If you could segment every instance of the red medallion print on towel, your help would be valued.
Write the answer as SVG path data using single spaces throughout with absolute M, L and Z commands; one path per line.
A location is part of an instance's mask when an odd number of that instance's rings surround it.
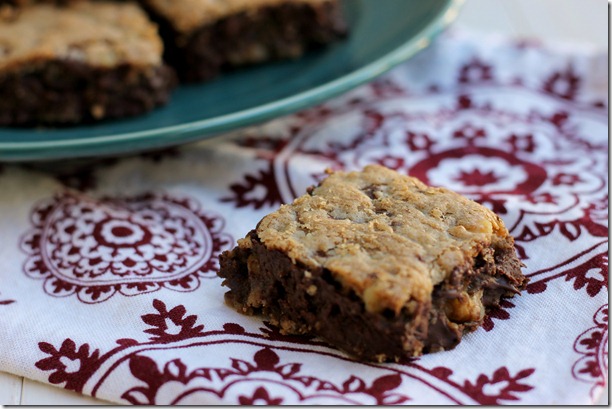
M 142 332 L 150 334 L 148 340 L 120 339 L 116 341 L 118 346 L 106 353 L 91 348 L 89 344 L 78 345 L 70 338 L 65 339 L 58 348 L 47 342 L 39 342 L 38 347 L 47 357 L 35 362 L 35 367 L 43 371 L 49 372 L 48 381 L 71 390 L 90 393 L 94 396 L 108 378 L 121 371 L 122 362 L 126 362 L 128 373 L 123 375 L 125 386 L 134 383 L 140 386 L 128 387 L 121 396 L 126 402 L 134 404 L 185 404 L 209 401 L 210 397 L 235 399 L 238 403 L 315 403 L 320 399 L 333 399 L 336 403 L 353 404 L 365 403 L 376 404 L 402 404 L 411 398 L 395 391 L 403 382 L 403 376 L 381 367 L 378 374 L 371 381 L 354 374 L 338 382 L 330 381 L 323 375 L 313 376 L 303 372 L 303 363 L 283 362 L 280 355 L 287 347 L 274 351 L 275 346 L 264 346 L 271 341 L 262 329 L 262 333 L 248 333 L 239 325 L 231 323 L 224 324 L 222 329 L 204 331 L 204 325 L 199 323 L 197 315 L 188 315 L 184 305 L 179 305 L 169 308 L 162 301 L 155 299 L 152 304 L 157 312 L 140 316 L 142 321 L 151 327 Z M 252 345 L 254 352 L 251 359 L 226 358 L 224 367 L 207 366 L 195 368 L 180 358 L 174 358 L 160 365 L 146 354 L 156 351 L 181 351 L 197 348 L 210 349 L 220 345 L 219 356 L 225 356 L 223 344 L 229 345 L 233 343 Z M 308 352 L 307 345 L 316 346 L 325 345 L 319 342 L 310 342 L 302 345 L 302 352 Z M 131 382 L 127 382 L 126 376 L 131 376 Z M 233 340 L 237 335 L 243 338 Z
M 531 281 L 527 288 L 527 293 L 540 293 L 546 290 L 548 283 L 552 280 L 563 277 L 565 281 L 572 282 L 574 290 L 584 290 L 589 297 L 594 297 L 604 290 L 607 294 L 609 284 L 608 275 L 608 259 L 607 240 L 569 259 L 561 264 L 548 269 L 540 270 L 530 274 Z
M 484 374 L 479 374 L 475 381 L 465 380 L 462 382 L 456 382 L 450 378 L 454 375 L 451 369 L 444 367 L 437 367 L 430 370 L 422 369 L 429 372 L 433 376 L 453 385 L 476 400 L 479 404 L 486 405 L 497 405 L 515 402 L 520 400 L 520 395 L 535 388 L 528 383 L 528 378 L 535 372 L 534 368 L 523 369 L 513 376 L 506 367 L 501 367 L 495 370 L 491 376 Z
M 34 208 L 31 218 L 34 228 L 22 239 L 22 247 L 29 256 L 23 269 L 29 277 L 44 279 L 44 290 L 52 296 L 67 296 L 75 294 L 84 303 L 96 303 L 104 301 L 118 292 L 127 297 L 166 288 L 178 291 L 194 291 L 202 278 L 214 278 L 219 253 L 231 245 L 232 239 L 222 231 L 225 223 L 221 217 L 201 210 L 196 202 L 190 199 L 179 199 L 164 195 L 149 194 L 128 198 L 105 198 L 96 200 L 84 195 L 64 192 Z
M 126 391 L 122 397 L 132 404 L 159 404 L 161 399 L 164 404 L 188 404 L 198 402 L 198 397 L 203 398 L 210 394 L 220 398 L 236 395 L 239 404 L 264 404 L 271 405 L 299 403 L 303 404 L 316 403 L 318 399 L 334 397 L 337 404 L 361 404 L 365 403 L 381 405 L 400 404 L 409 401 L 409 397 L 392 391 L 402 384 L 402 378 L 399 374 L 384 375 L 373 380 L 370 386 L 358 376 L 353 375 L 337 385 L 321 377 L 308 376 L 301 373 L 302 363 L 282 362 L 278 354 L 268 347 L 256 351 L 250 360 L 231 358 L 229 368 L 202 367 L 190 370 L 187 365 L 179 359 L 172 360 L 159 368 L 153 359 L 136 354 L 131 358 L 129 364 L 132 375 L 145 384 Z M 166 401 L 163 392 L 166 383 L 176 383 L 184 385 L 185 389 L 172 400 Z M 222 381 L 215 383 L 215 378 Z
M 473 380 L 456 381 L 451 368 L 426 369 L 417 361 L 391 365 L 357 362 L 319 340 L 271 333 L 269 328 L 261 327 L 254 333 L 235 323 L 219 323 L 216 318 L 205 324 L 200 316 L 189 314 L 184 305 L 169 306 L 156 298 L 152 303 L 155 312 L 141 315 L 135 326 L 145 324 L 149 327 L 141 331 L 149 335 L 142 339 L 121 338 L 116 340 L 116 346 L 106 352 L 95 349 L 88 343 L 78 344 L 70 337 L 59 343 L 39 342 L 37 347 L 46 356 L 35 363 L 35 367 L 48 373 L 48 381 L 68 389 L 101 397 L 104 389 L 121 387 L 120 395 L 124 403 L 154 405 L 195 404 L 205 402 L 223 402 L 231 404 L 267 403 L 272 404 L 369 404 L 384 405 L 417 403 L 420 396 L 434 397 L 434 402 L 466 404 L 496 404 L 520 401 L 521 395 L 535 388 L 529 382 L 534 368 L 520 369 L 515 373 L 502 366 L 490 374 L 480 374 Z M 321 372 L 320 365 L 345 368 L 338 371 Z M 419 391 L 420 395 L 408 396 L 405 391 Z
M 583 332 L 576 340 L 574 344 L 574 350 L 582 356 L 574 365 L 572 369 L 572 374 L 576 379 L 593 384 L 591 391 L 591 396 L 595 396 L 595 392 L 605 387 L 607 381 L 608 369 L 608 337 L 609 323 L 608 304 L 604 304 L 595 314 L 593 318 L 594 326 Z

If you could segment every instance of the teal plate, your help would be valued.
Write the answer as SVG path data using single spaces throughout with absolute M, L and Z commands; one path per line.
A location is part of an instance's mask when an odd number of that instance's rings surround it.
M 247 68 L 224 74 L 214 81 L 195 85 L 181 85 L 173 94 L 169 104 L 146 115 L 128 119 L 103 122 L 92 125 L 63 128 L 0 128 L 0 161 L 43 160 L 121 154 L 179 144 L 211 137 L 230 130 L 264 121 L 320 103 L 377 77 L 429 45 L 433 38 L 455 19 L 462 0 L 345 0 L 344 4 L 351 31 L 346 39 L 296 60 L 273 63 Z

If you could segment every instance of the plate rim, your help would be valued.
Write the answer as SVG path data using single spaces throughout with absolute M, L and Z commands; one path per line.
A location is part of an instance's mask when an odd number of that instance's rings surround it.
M 238 129 L 288 114 L 317 104 L 362 85 L 382 75 L 430 45 L 434 38 L 456 19 L 465 0 L 446 0 L 446 3 L 438 14 L 417 33 L 400 46 L 377 59 L 353 71 L 325 83 L 301 92 L 257 106 L 218 116 L 160 128 L 116 134 L 110 134 L 88 137 L 84 140 L 79 138 L 63 140 L 16 142 L 0 142 L 0 160 L 19 160 L 24 157 L 31 158 L 28 151 L 47 149 L 73 148 L 77 149 L 99 145 L 139 141 L 145 138 L 161 138 L 178 145 L 199 139 L 207 139 L 226 131 Z M 54 155 L 47 151 L 48 156 L 37 158 L 42 160 L 75 157 L 93 156 L 91 155 L 67 152 L 63 155 Z M 118 153 L 115 148 L 114 153 Z

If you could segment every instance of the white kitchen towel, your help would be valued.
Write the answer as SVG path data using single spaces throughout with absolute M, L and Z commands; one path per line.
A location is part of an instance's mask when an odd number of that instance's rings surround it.
M 456 31 L 445 33 L 427 50 L 375 81 L 311 109 L 199 143 L 126 158 L 20 165 L 0 164 L 0 370 L 115 402 L 129 404 L 584 404 L 597 401 L 607 381 L 608 349 L 608 113 L 607 53 L 584 48 L 491 38 Z M 495 210 L 513 234 L 530 283 L 521 296 L 508 299 L 488 315 L 482 328 L 466 336 L 455 349 L 396 364 L 360 363 L 315 337 L 284 336 L 260 317 L 245 317 L 224 304 L 222 281 L 217 275 L 219 253 L 234 246 L 263 216 L 299 195 L 321 178 L 325 169 L 359 169 L 370 163 L 382 164 L 430 184 L 449 187 Z

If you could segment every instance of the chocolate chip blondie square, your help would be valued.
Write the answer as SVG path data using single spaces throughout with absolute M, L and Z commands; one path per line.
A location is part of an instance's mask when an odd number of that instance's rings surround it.
M 58 1 L 41 2 L 19 1 L 21 7 L 1 6 L 0 21 L 0 125 L 72 124 L 140 114 L 166 102 L 176 82 L 175 73 L 162 62 L 163 44 L 155 24 L 151 22 L 142 8 L 133 2 L 87 1 Z
M 488 209 L 448 189 L 428 186 L 416 179 L 377 165 L 369 165 L 361 172 L 330 172 L 326 179 L 293 202 L 268 215 L 232 250 L 222 254 L 219 275 L 230 290 L 226 294 L 226 302 L 244 314 L 262 314 L 284 334 L 315 334 L 361 359 L 377 361 L 395 361 L 431 352 L 452 349 L 459 343 L 464 333 L 475 330 L 481 324 L 488 309 L 498 305 L 502 297 L 512 297 L 526 287 L 528 279 L 521 272 L 522 264 L 516 254 L 513 240 L 501 219 Z
M 331 42 L 343 36 L 347 30 L 339 0 L 140 0 L 160 25 L 162 35 L 166 40 L 167 60 L 176 68 L 182 80 L 194 82 L 213 78 L 223 69 L 278 59 L 299 57 L 308 49 Z

